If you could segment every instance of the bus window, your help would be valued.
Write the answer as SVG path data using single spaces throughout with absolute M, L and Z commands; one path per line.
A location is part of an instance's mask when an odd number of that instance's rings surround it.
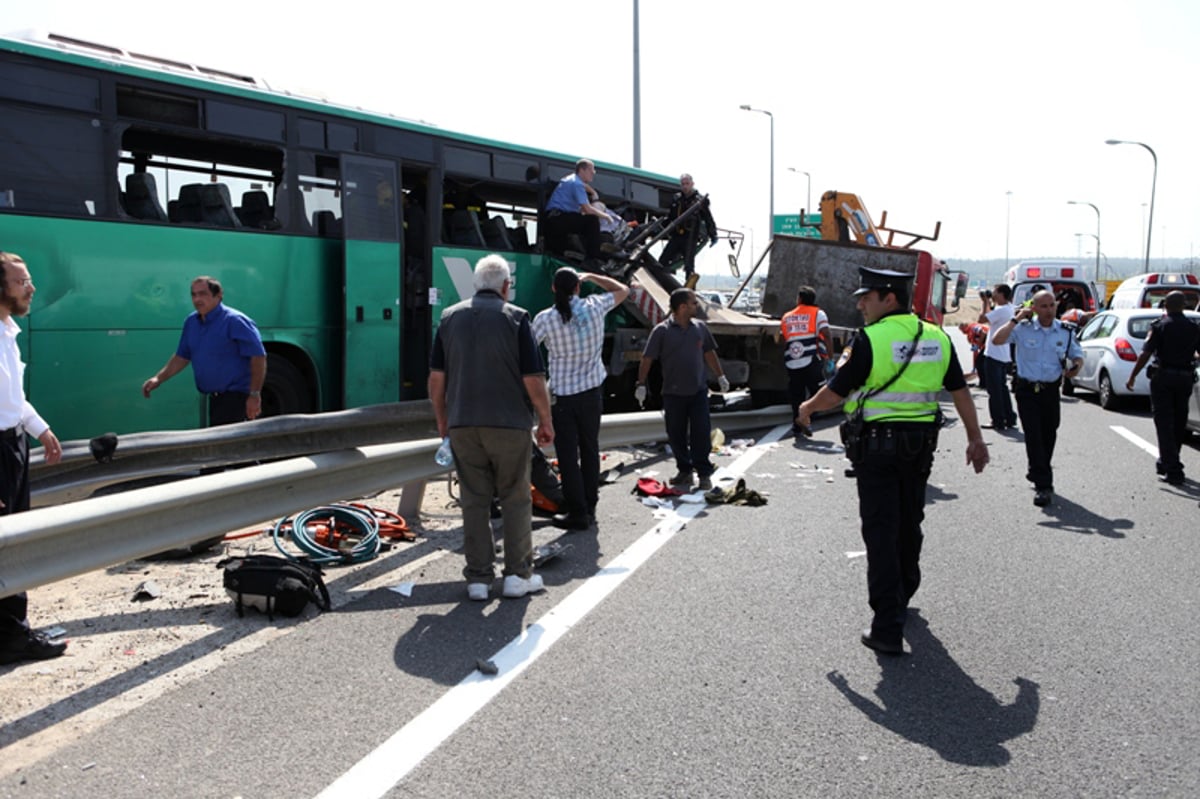
M 341 184 L 337 159 L 325 156 L 316 156 L 311 171 L 301 173 L 298 178 L 305 218 L 311 225 L 310 231 L 321 237 L 340 237 L 342 217 L 341 194 Z
M 204 225 L 232 228 L 276 229 L 280 226 L 275 213 L 275 198 L 282 167 L 282 153 L 277 150 L 182 136 L 156 133 L 131 128 L 123 134 L 117 174 L 122 210 L 126 217 L 141 220 Z M 247 197 L 253 209 L 246 217 L 252 219 L 252 224 L 243 219 Z

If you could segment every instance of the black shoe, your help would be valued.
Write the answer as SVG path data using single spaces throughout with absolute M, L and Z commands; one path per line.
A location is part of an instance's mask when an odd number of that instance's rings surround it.
M 693 472 L 689 470 L 687 471 L 680 471 L 670 479 L 670 483 L 673 487 L 682 488 L 690 488 L 692 484 Z
M 1038 489 L 1035 493 L 1033 504 L 1036 506 L 1042 507 L 1049 506 L 1052 500 L 1053 494 L 1052 490 L 1046 489 Z
M 1165 476 L 1167 473 L 1166 467 L 1162 463 L 1161 461 L 1156 461 L 1155 467 L 1156 473 L 1161 476 Z
M 1185 476 L 1182 473 L 1178 474 L 1166 474 L 1159 477 L 1159 480 L 1173 486 L 1180 486 L 1184 484 L 1185 480 Z
M 55 658 L 63 654 L 67 645 L 65 641 L 57 642 L 52 642 L 42 633 L 35 631 L 28 631 L 27 633 L 4 641 L 0 645 L 0 664 L 8 664 L 31 660 L 43 660 Z
M 590 526 L 590 522 L 588 516 L 581 514 L 560 513 L 554 515 L 552 518 L 553 525 L 560 528 L 570 530 L 587 530 Z
M 890 642 L 879 639 L 873 636 L 870 628 L 866 628 L 861 635 L 860 640 L 863 645 L 880 653 L 890 655 L 903 655 L 904 651 L 902 642 Z
M 706 475 L 699 478 L 697 489 L 703 491 L 707 491 L 712 489 L 711 475 Z

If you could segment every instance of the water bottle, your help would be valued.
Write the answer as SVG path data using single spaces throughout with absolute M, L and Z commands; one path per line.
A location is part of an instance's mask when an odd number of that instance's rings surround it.
M 449 467 L 453 466 L 453 456 L 450 439 L 445 436 L 435 455 L 435 462 L 442 467 Z

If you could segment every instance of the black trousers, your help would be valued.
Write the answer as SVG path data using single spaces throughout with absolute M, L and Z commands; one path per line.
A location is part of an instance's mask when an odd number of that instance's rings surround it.
M 28 440 L 23 432 L 19 434 L 7 433 L 0 436 L 0 497 L 5 507 L 0 510 L 0 516 L 7 515 L 28 510 L 30 505 L 30 491 L 28 467 Z M 28 629 L 27 616 L 27 593 L 20 593 L 0 598 L 0 638 L 23 636 Z
M 891 426 L 868 424 L 862 454 L 855 462 L 862 538 L 866 547 L 869 604 L 873 612 L 872 637 L 898 645 L 902 637 L 909 602 L 922 581 L 919 560 L 923 542 L 922 529 L 926 489 L 936 447 L 937 429 L 935 425 Z
M 598 498 L 600 463 L 599 435 L 603 397 L 602 386 L 572 395 L 556 396 L 552 411 L 555 434 L 555 446 L 567 513 L 579 516 L 594 513 Z
M 546 247 L 551 254 L 562 255 L 567 249 L 567 239 L 570 234 L 579 234 L 585 249 L 585 258 L 598 259 L 602 257 L 600 249 L 601 239 L 599 217 L 588 214 L 569 212 L 551 213 L 543 221 Z
M 1051 464 L 1061 417 L 1060 394 L 1057 386 L 1043 386 L 1037 390 L 1018 381 L 1014 390 L 1020 422 L 1023 429 L 1028 466 L 1028 475 L 1037 490 L 1053 490 L 1053 470 Z
M 669 269 L 676 260 L 682 257 L 684 261 L 684 272 L 686 277 L 693 274 L 695 269 L 696 237 L 696 231 L 690 230 L 682 234 L 677 231 L 671 235 L 659 258 L 660 264 Z
M 792 411 L 792 423 L 794 427 L 799 405 L 818 391 L 823 377 L 822 362 L 815 357 L 808 366 L 797 369 L 788 369 L 788 393 Z
M 221 392 L 209 394 L 209 426 L 216 426 L 246 421 L 246 403 L 249 395 L 244 392 Z
M 990 419 L 994 429 L 1002 429 L 1014 426 L 1017 418 L 1013 410 L 1007 377 L 1009 364 L 983 355 L 980 360 L 983 371 L 980 382 L 983 386 L 985 379 Z
M 1190 371 L 1159 370 L 1150 382 L 1152 408 L 1159 452 L 1159 462 L 1162 473 L 1171 478 L 1182 477 L 1184 472 L 1180 457 L 1181 444 L 1186 439 L 1188 407 L 1193 385 L 1193 377 Z

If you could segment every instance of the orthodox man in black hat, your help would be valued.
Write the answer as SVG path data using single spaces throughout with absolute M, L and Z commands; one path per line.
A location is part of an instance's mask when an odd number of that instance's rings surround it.
M 861 268 L 857 304 L 866 324 L 855 336 L 830 383 L 800 405 L 795 424 L 808 425 L 814 413 L 842 405 L 848 421 L 843 424 L 843 439 L 857 478 L 862 536 L 867 549 L 869 603 L 873 613 L 872 624 L 861 635 L 862 644 L 886 655 L 903 654 L 903 633 L 909 602 L 919 586 L 925 495 L 942 416 L 937 396 L 943 388 L 949 391 L 968 438 L 965 460 L 981 473 L 989 458 L 969 391 L 949 338 L 937 325 L 925 323 L 910 311 L 911 274 Z

